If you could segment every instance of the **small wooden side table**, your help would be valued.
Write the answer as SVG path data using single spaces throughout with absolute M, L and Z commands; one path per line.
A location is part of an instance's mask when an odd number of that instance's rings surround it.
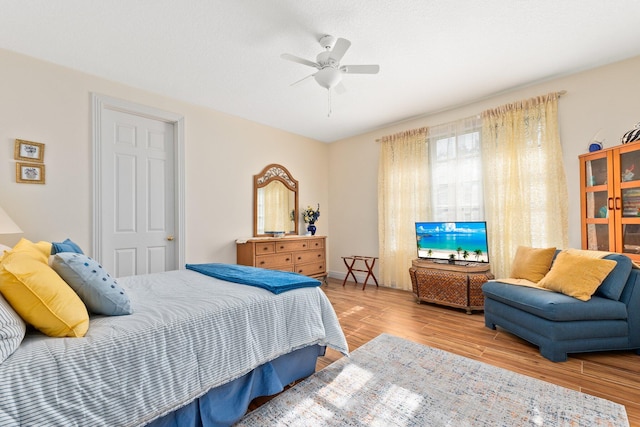
M 350 274 L 356 283 L 358 283 L 357 279 L 353 271 L 363 272 L 367 273 L 362 289 L 364 291 L 369 277 L 372 277 L 377 287 L 378 287 L 378 283 L 376 278 L 373 272 L 373 268 L 378 257 L 361 256 L 353 255 L 352 256 L 342 257 L 344 263 L 348 270 L 342 285 L 344 287 Z M 364 262 L 366 270 L 359 268 L 354 268 L 354 266 L 357 261 L 360 261 Z
M 438 263 L 433 261 L 418 259 L 412 261 L 412 266 L 409 270 L 412 283 L 413 293 L 418 303 L 422 301 L 466 309 L 467 314 L 472 314 L 472 310 L 484 310 L 484 297 L 481 290 L 481 285 L 494 277 L 490 270 L 490 263 L 468 263 L 458 264 Z

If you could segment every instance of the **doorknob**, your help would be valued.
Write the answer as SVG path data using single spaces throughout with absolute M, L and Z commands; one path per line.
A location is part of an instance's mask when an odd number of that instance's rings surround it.
M 172 241 L 174 240 L 174 236 L 172 235 L 171 235 L 166 238 L 168 241 Z

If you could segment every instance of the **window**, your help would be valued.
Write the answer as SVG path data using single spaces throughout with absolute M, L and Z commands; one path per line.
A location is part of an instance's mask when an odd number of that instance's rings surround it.
M 429 139 L 432 192 L 432 221 L 463 221 L 484 220 L 484 212 L 480 145 L 481 135 L 481 119 L 474 117 L 455 122 L 436 126 L 429 129 Z

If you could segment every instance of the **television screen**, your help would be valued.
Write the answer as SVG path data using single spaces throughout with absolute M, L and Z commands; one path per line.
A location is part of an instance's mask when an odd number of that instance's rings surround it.
M 453 259 L 462 263 L 480 262 L 485 263 L 489 262 L 486 221 L 472 221 L 470 222 L 415 222 L 418 254 L 419 258 L 436 260 L 440 259 L 447 260 Z

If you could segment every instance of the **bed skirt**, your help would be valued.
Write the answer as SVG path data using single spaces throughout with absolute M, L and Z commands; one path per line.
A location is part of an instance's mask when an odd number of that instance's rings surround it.
M 215 388 L 199 398 L 169 414 L 155 420 L 148 424 L 149 427 L 208 427 L 229 426 L 236 422 L 245 414 L 250 403 L 256 397 L 273 395 L 282 391 L 285 386 L 295 381 L 313 374 L 315 370 L 317 357 L 325 355 L 325 346 L 313 345 L 289 353 L 262 365 L 245 375 L 231 382 Z

